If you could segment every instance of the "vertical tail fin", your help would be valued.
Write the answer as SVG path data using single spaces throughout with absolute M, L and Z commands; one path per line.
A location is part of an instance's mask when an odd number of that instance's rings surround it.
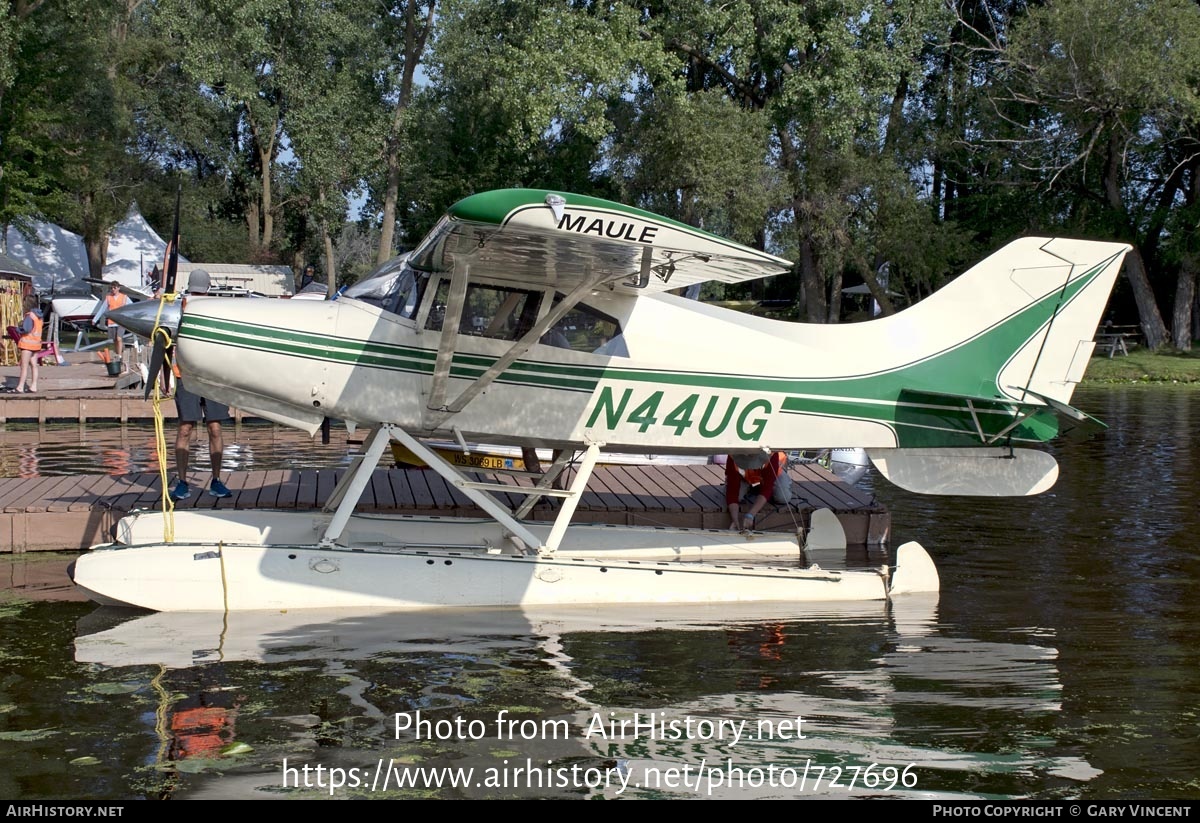
M 930 494 L 1009 495 L 1037 494 L 1053 486 L 1058 467 L 1051 454 L 1013 447 L 1042 442 L 1064 433 L 1064 427 L 1084 431 L 1102 424 L 1067 405 L 1093 352 L 1095 334 L 1129 245 L 1066 239 L 1024 238 L 1004 247 L 928 299 L 897 316 L 921 331 L 923 347 L 937 351 L 903 368 L 895 420 L 899 449 L 869 449 L 870 460 L 886 478 L 911 491 Z

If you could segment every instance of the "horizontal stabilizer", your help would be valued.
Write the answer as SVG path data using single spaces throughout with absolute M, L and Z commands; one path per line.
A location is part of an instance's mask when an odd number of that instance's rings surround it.
M 987 448 L 909 448 L 905 449 L 868 449 L 868 454 L 877 470 L 892 483 L 914 493 L 975 496 L 1025 496 L 1038 494 L 1051 488 L 1057 480 L 1058 466 L 1053 456 L 1045 452 L 1029 449 Z
M 1009 397 L 954 394 L 918 389 L 902 389 L 900 396 L 901 404 L 898 419 L 914 424 L 944 424 L 948 418 L 961 421 L 960 425 L 968 430 L 973 429 L 981 445 L 1001 445 L 1018 426 L 1032 426 L 1047 429 L 1048 435 L 1084 439 L 1108 427 L 1103 422 L 1059 400 L 1029 389 L 1009 387 L 1010 392 L 1024 394 L 1028 399 L 1019 400 Z
M 1043 401 L 1058 416 L 1060 423 L 1060 434 L 1071 439 L 1078 440 L 1085 439 L 1098 432 L 1108 428 L 1107 424 L 1072 406 L 1050 397 L 1031 390 L 1021 390 Z

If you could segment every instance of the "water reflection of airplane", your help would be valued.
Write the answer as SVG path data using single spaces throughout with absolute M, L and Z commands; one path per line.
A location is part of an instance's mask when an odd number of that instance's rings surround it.
M 568 762 L 625 770 L 634 782 L 618 796 L 612 786 L 588 792 L 591 796 L 838 797 L 976 797 L 1016 775 L 1088 780 L 1098 772 L 1080 758 L 1052 753 L 1044 719 L 1060 711 L 1056 651 L 1043 638 L 994 642 L 944 635 L 936 621 L 936 597 L 916 596 L 892 602 L 821 605 L 805 619 L 771 603 L 724 607 L 654 607 L 631 614 L 629 609 L 448 610 L 438 613 L 319 612 L 140 615 L 103 608 L 80 623 L 75 660 L 112 667 L 166 666 L 169 670 L 222 671 L 211 667 L 244 661 L 291 669 L 312 662 L 337 675 L 335 685 L 375 731 L 360 730 L 353 751 L 308 748 L 310 763 L 358 761 L 366 748 L 403 756 L 407 749 L 394 739 L 392 712 L 423 708 L 429 717 L 471 716 L 472 705 L 541 705 L 549 718 L 568 720 L 572 739 L 505 741 L 511 762 Z M 746 721 L 741 740 L 618 738 L 597 733 L 597 725 L 653 715 L 666 720 Z M 524 680 L 540 694 L 462 694 L 447 667 L 475 683 L 506 688 L 485 674 L 499 659 L 519 661 Z M 703 763 L 712 768 L 741 767 L 744 781 L 692 788 L 652 784 L 655 778 Z M 453 762 L 496 764 L 497 741 L 491 731 L 483 741 L 442 741 Z M 753 785 L 770 766 L 781 776 L 808 763 L 824 768 L 825 784 L 798 787 Z M 893 768 L 897 783 L 849 787 L 850 767 L 875 763 L 871 781 Z M 443 682 L 443 689 L 398 690 L 386 678 L 402 669 L 413 684 Z M 240 792 L 278 786 L 278 777 L 255 770 L 254 786 L 243 777 Z M 254 703 L 254 676 L 239 668 L 236 680 Z M 784 730 L 801 717 L 803 736 L 759 733 L 761 729 Z M 538 677 L 527 651 L 558 676 L 556 681 Z M 828 786 L 832 766 L 841 767 L 841 785 Z M 438 747 L 426 744 L 421 757 L 438 758 Z M 293 697 L 303 712 L 311 695 Z M 278 677 L 265 670 L 262 681 L 277 684 Z
M 925 300 L 894 316 L 852 325 L 795 324 L 749 316 L 668 293 L 705 281 L 740 283 L 790 271 L 791 262 L 636 208 L 568 193 L 507 189 L 471 196 L 454 205 L 417 249 L 385 265 L 334 301 L 193 299 L 180 309 L 176 339 L 189 388 L 242 410 L 314 434 L 330 418 L 370 431 L 364 454 L 341 479 L 320 519 L 303 512 L 272 514 L 270 528 L 254 528 L 241 511 L 181 511 L 165 531 L 158 515 L 133 514 L 122 520 L 117 540 L 80 557 L 72 579 L 98 601 L 171 611 L 374 606 L 397 608 L 613 603 L 879 599 L 938 586 L 933 561 L 915 542 L 900 547 L 894 572 L 745 567 L 737 560 L 770 554 L 794 562 L 797 547 L 747 534 L 575 526 L 570 523 L 600 453 L 752 454 L 783 449 L 864 448 L 882 476 L 913 491 L 936 494 L 1027 495 L 1052 487 L 1058 471 L 1054 456 L 1033 446 L 1098 422 L 1068 405 L 1128 245 L 1057 238 L 1022 238 L 996 252 Z M 353 511 L 393 438 L 422 459 L 493 520 L 485 539 L 454 540 L 451 527 L 397 517 L 364 522 Z M 561 456 L 532 489 L 479 481 L 441 459 L 421 441 L 432 438 L 558 449 Z M 553 523 L 540 529 L 524 519 L 541 495 L 563 500 Z M 154 333 L 158 306 L 119 309 L 119 322 Z M 583 455 L 569 489 L 552 488 L 559 474 L 580 450 Z M 492 493 L 532 495 L 512 509 Z
M 822 615 L 823 627 L 809 620 L 744 626 L 731 630 L 741 642 L 738 669 L 751 673 L 742 691 L 696 695 L 686 700 L 655 701 L 604 713 L 608 722 L 654 717 L 667 722 L 688 719 L 745 723 L 741 740 L 695 737 L 647 743 L 645 739 L 599 740 L 593 749 L 600 755 L 615 758 L 633 775 L 644 775 L 639 787 L 619 795 L 626 798 L 709 797 L 720 799 L 874 798 L 969 799 L 1004 796 L 1022 797 L 1044 780 L 1085 782 L 1101 772 L 1075 753 L 1054 753 L 1055 741 L 1046 734 L 1047 721 L 1062 710 L 1056 651 L 1041 633 L 1025 641 L 996 642 L 942 634 L 936 619 L 936 596 L 916 595 L 892 601 L 882 632 L 871 615 Z M 873 645 L 880 654 L 865 662 L 851 650 Z M 841 631 L 865 635 L 847 644 Z M 618 639 L 608 653 L 623 656 Z M 577 646 L 567 641 L 564 653 L 572 654 Z M 576 723 L 584 723 L 591 714 L 579 714 Z M 685 767 L 690 769 L 690 783 L 682 779 Z M 575 666 L 584 678 L 589 670 Z

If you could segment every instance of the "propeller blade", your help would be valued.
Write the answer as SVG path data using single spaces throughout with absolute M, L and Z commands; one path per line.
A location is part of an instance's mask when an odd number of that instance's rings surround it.
M 167 338 L 163 335 L 155 335 L 154 344 L 149 361 L 147 378 L 145 382 L 145 390 L 144 399 L 148 399 L 167 358 L 166 354 Z

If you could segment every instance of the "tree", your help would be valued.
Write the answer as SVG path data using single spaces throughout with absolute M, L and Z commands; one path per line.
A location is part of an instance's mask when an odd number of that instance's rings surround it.
M 236 116 L 237 130 L 230 163 L 241 165 L 246 198 L 245 215 L 249 244 L 256 255 L 267 254 L 275 242 L 275 222 L 278 205 L 275 200 L 276 168 L 284 134 L 284 120 L 290 101 L 282 79 L 300 62 L 307 48 L 301 23 L 315 16 L 317 0 L 307 0 L 300 10 L 290 0 L 161 0 L 157 11 L 160 24 L 172 40 L 182 70 L 200 94 L 206 95 Z
M 629 7 L 541 3 L 536 0 L 513 0 L 503 3 L 479 3 L 468 0 L 448 0 L 440 5 L 432 55 L 428 63 L 429 87 L 412 101 L 409 138 L 413 165 L 406 172 L 407 201 L 412 209 L 406 230 L 409 239 L 418 238 L 447 205 L 474 190 L 512 186 L 557 187 L 559 180 L 578 180 L 578 168 L 600 164 L 599 146 L 613 129 L 608 110 L 631 87 L 641 54 L 648 51 L 638 34 L 636 14 Z
M 376 90 L 375 106 L 386 125 L 378 142 L 382 175 L 368 175 L 376 192 L 375 199 L 381 206 L 382 220 L 376 259 L 377 264 L 383 264 L 393 253 L 405 148 L 406 121 L 413 99 L 416 73 L 425 52 L 427 42 L 432 29 L 436 0 L 388 0 L 374 28 L 380 53 L 384 56 Z
M 1058 197 L 1062 224 L 1127 240 L 1136 246 L 1124 265 L 1147 344 L 1157 350 L 1168 338 L 1154 287 L 1162 275 L 1160 248 L 1171 214 L 1184 204 L 1190 159 L 1196 150 L 1194 126 L 1200 119 L 1200 7 L 1192 0 L 1139 0 L 1117 4 L 1096 0 L 1061 0 L 1032 10 L 1009 28 L 1006 41 L 992 40 L 992 47 L 1005 56 L 992 96 L 997 108 L 1019 131 L 1009 147 L 1014 166 L 1037 175 L 1043 191 Z M 1174 289 L 1189 306 L 1176 319 L 1177 326 L 1190 310 L 1187 287 Z
M 357 188 L 380 141 L 369 119 L 357 128 L 347 128 L 347 124 L 363 120 L 362 113 L 372 109 L 375 81 L 380 72 L 368 16 L 376 13 L 373 5 L 349 0 L 340 0 L 334 3 L 301 7 L 293 23 L 302 32 L 306 48 L 278 72 L 280 86 L 290 101 L 284 126 L 294 158 L 295 199 L 318 229 L 329 285 L 335 289 L 338 277 L 334 240 L 346 218 L 349 193 Z

